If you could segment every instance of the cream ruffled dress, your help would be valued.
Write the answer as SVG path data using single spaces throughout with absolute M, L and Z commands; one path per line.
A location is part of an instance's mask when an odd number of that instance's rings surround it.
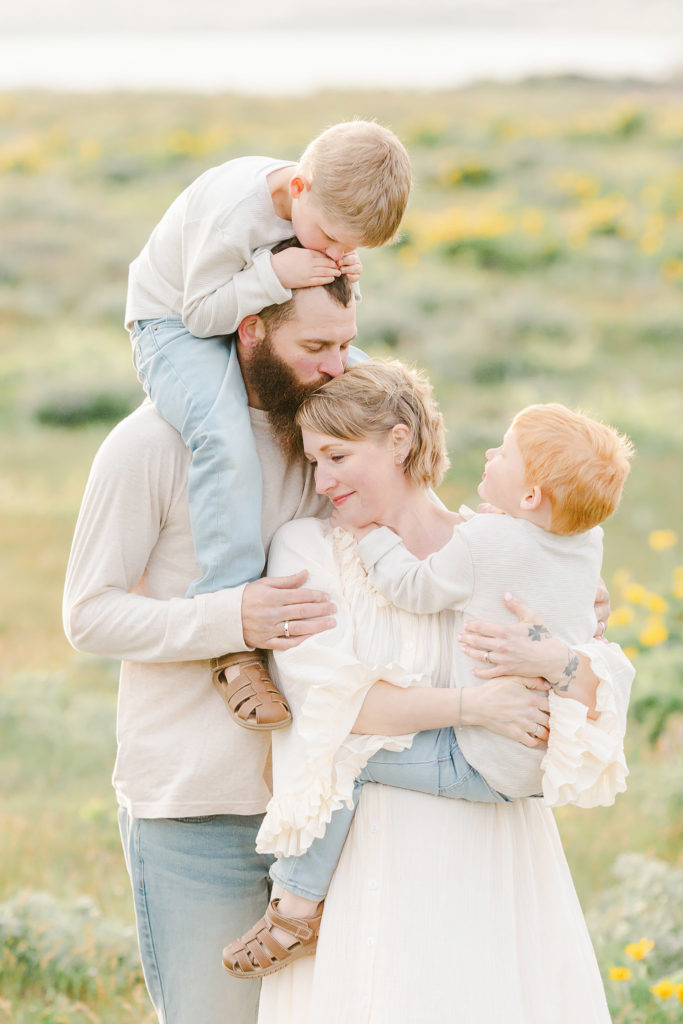
M 258 1024 L 594 1024 L 610 1024 L 597 964 L 551 811 L 542 799 L 523 799 L 505 804 L 476 804 L 366 784 L 327 899 L 316 957 L 302 960 L 263 981 Z M 355 775 L 377 749 L 405 749 L 412 737 L 352 736 L 350 730 L 369 688 L 380 678 L 401 685 L 451 686 L 455 614 L 449 611 L 423 617 L 394 608 L 371 586 L 349 535 L 321 520 L 299 519 L 279 530 L 270 551 L 269 573 L 282 576 L 306 567 L 309 586 L 326 591 L 338 607 L 336 627 L 276 656 L 276 675 L 293 708 L 294 726 L 273 736 L 274 795 L 259 835 L 258 849 L 287 855 L 303 852 L 324 830 L 333 810 L 349 800 Z M 624 785 L 623 726 L 632 670 L 615 645 L 596 644 L 586 647 L 600 680 L 598 706 L 608 708 L 610 742 L 605 741 L 605 720 L 596 724 L 597 739 L 579 707 L 560 717 L 549 760 L 556 790 L 562 787 L 562 802 L 603 803 Z M 565 760 L 575 783 L 565 784 L 560 770 Z M 580 770 L 583 747 L 591 770 Z M 562 721 L 567 723 L 565 742 L 558 737 Z M 595 768 L 604 751 L 603 771 Z

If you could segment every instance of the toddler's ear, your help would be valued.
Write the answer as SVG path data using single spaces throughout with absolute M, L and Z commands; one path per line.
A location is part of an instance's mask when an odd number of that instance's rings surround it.
M 541 506 L 544 497 L 541 488 L 535 485 L 527 490 L 520 503 L 520 508 L 524 511 L 535 511 Z
M 292 198 L 298 198 L 307 191 L 309 191 L 311 186 L 310 181 L 304 174 L 300 173 L 295 175 L 294 175 L 290 182 L 290 194 Z

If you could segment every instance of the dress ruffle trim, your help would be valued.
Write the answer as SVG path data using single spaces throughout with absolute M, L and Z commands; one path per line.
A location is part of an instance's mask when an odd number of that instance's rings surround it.
M 542 763 L 544 802 L 550 806 L 560 806 L 570 803 L 586 808 L 612 805 L 617 794 L 625 791 L 628 773 L 623 746 L 623 735 L 614 691 L 607 664 L 597 651 L 583 649 L 590 659 L 592 669 L 599 679 L 596 697 L 597 719 L 587 719 L 587 707 L 577 701 L 550 693 L 551 726 L 547 752 Z
M 294 792 L 284 793 L 271 799 L 256 840 L 256 852 L 287 856 L 298 856 L 305 852 L 316 838 L 322 837 L 334 811 L 345 805 L 351 809 L 355 780 L 371 756 L 381 749 L 397 751 L 410 747 L 414 734 L 391 736 L 349 734 L 339 739 L 340 717 L 347 720 L 344 727 L 351 728 L 366 694 L 374 683 L 381 680 L 403 687 L 429 684 L 424 675 L 406 672 L 400 665 L 362 666 L 356 663 L 342 668 L 331 682 L 313 686 L 308 691 L 296 724 L 304 749 L 303 784 Z

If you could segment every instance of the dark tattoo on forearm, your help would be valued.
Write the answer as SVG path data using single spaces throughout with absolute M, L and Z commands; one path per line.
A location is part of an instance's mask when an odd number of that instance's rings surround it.
M 535 624 L 530 627 L 528 631 L 528 635 L 532 641 L 542 641 L 543 639 L 550 638 L 551 634 L 545 625 L 539 624 Z
M 570 649 L 568 649 L 568 661 L 559 680 L 555 683 L 550 683 L 554 691 L 566 692 L 571 684 L 576 678 L 576 674 L 579 664 L 578 656 Z

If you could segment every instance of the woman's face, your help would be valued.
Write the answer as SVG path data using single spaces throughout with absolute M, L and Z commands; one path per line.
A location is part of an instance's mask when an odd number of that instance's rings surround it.
M 336 511 L 336 521 L 342 526 L 359 528 L 374 523 L 381 523 L 405 489 L 406 478 L 402 465 L 396 463 L 397 455 L 405 454 L 390 431 L 386 434 L 355 441 L 340 439 L 303 428 L 302 433 L 305 456 L 315 467 L 316 490 L 330 499 Z
M 506 432 L 501 446 L 485 451 L 486 463 L 482 479 L 478 487 L 480 497 L 508 514 L 519 515 L 520 505 L 528 489 L 525 479 L 526 475 L 524 460 L 513 431 L 511 429 Z

